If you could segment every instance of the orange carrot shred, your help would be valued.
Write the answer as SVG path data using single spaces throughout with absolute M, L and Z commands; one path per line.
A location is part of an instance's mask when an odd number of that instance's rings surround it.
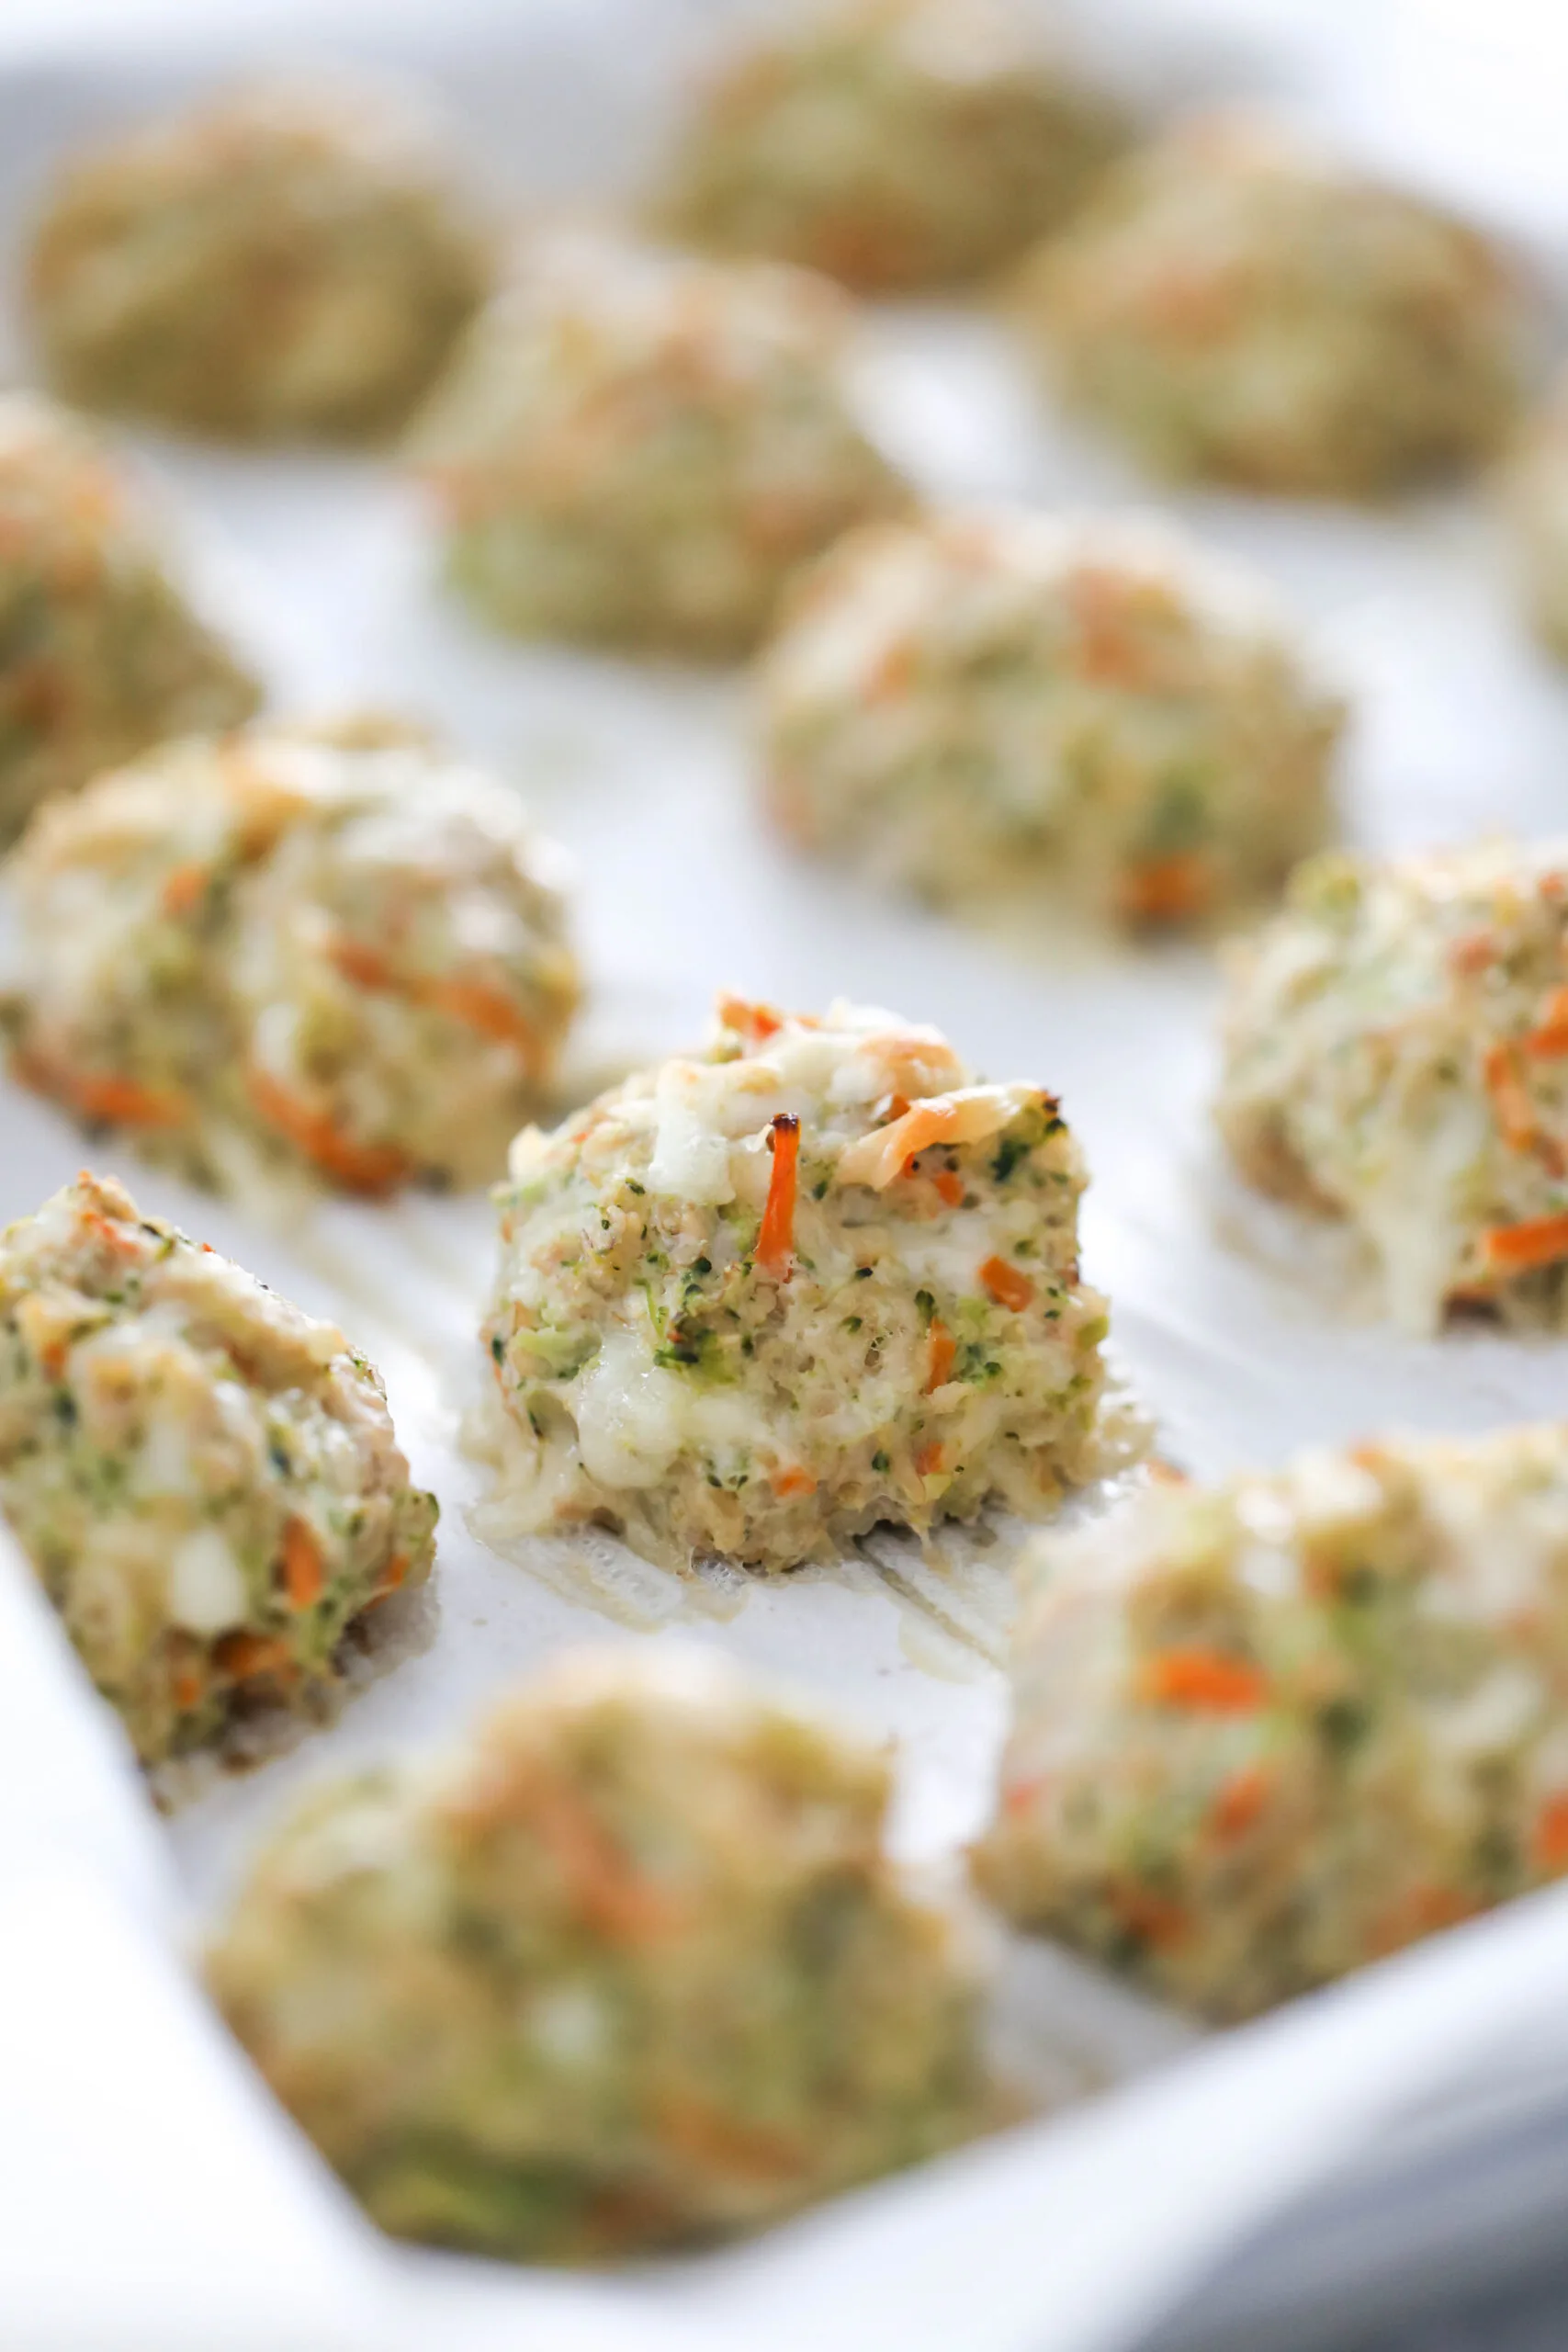
M 286 1522 L 283 1533 L 281 1557 L 285 1589 L 291 1606 L 298 1610 L 307 1609 L 319 1600 L 325 1586 L 325 1566 L 319 1540 L 309 1525 L 299 1517 L 290 1517 Z
M 216 1644 L 213 1654 L 215 1662 L 225 1674 L 237 1680 L 248 1680 L 264 1675 L 292 1673 L 294 1661 L 286 1642 L 242 1630 L 226 1634 Z
M 661 2142 L 685 2162 L 711 2173 L 716 2178 L 768 2182 L 790 2179 L 807 2168 L 807 2154 L 798 2141 L 780 2132 L 728 2115 L 687 2093 L 668 2093 L 660 2100 L 656 2111 L 656 2129 Z
M 1520 1041 L 1526 1052 L 1538 1058 L 1556 1058 L 1568 1056 L 1568 987 L 1558 986 L 1550 991 L 1541 1007 L 1538 1025 Z
M 1171 1649 L 1146 1658 L 1139 1675 L 1140 1695 L 1147 1702 L 1213 1713 L 1244 1713 L 1255 1711 L 1265 1703 L 1269 1686 L 1261 1671 L 1250 1662 L 1219 1652 L 1198 1649 Z
M 1266 1767 L 1255 1762 L 1234 1772 L 1221 1786 L 1209 1815 L 1209 1827 L 1215 1839 L 1224 1843 L 1245 1835 L 1256 1823 L 1266 1807 L 1271 1789 L 1271 1777 Z
M 1548 1799 L 1537 1817 L 1531 1846 L 1531 1857 L 1538 1870 L 1554 1873 L 1568 1871 L 1568 1792 L 1560 1792 Z
M 923 1478 L 938 1475 L 942 1468 L 944 1449 L 939 1441 L 928 1441 L 917 1448 L 914 1454 L 914 1466 L 918 1475 Z
M 540 1040 L 536 1027 L 503 991 L 479 981 L 454 978 L 421 985 L 413 993 L 481 1035 L 514 1047 L 530 1069 L 537 1069 L 541 1060 Z
M 24 1053 L 16 1057 L 16 1073 L 23 1082 L 58 1101 L 85 1121 L 154 1128 L 185 1125 L 188 1111 L 182 1098 L 152 1090 L 128 1077 L 119 1074 L 75 1071 Z
M 1527 1150 L 1535 1136 L 1536 1123 L 1533 1107 L 1519 1071 L 1516 1051 L 1512 1044 L 1500 1044 L 1489 1049 L 1483 1063 L 1484 1080 L 1502 1137 L 1511 1149 Z
M 1156 1947 L 1169 1947 L 1182 1941 L 1190 1930 L 1190 1919 L 1182 1905 L 1146 1888 L 1124 1887 L 1115 1891 L 1110 1899 L 1120 1921 L 1127 1930 Z
M 377 1582 L 376 1598 L 384 1597 L 400 1589 L 409 1573 L 410 1563 L 407 1555 L 399 1553 L 390 1557 Z
M 1204 859 L 1193 853 L 1181 853 L 1130 866 L 1121 879 L 1117 894 L 1118 909 L 1130 920 L 1153 922 L 1179 922 L 1201 912 L 1212 897 L 1212 879 Z
M 938 1194 L 948 1207 L 956 1207 L 962 1204 L 964 1193 L 964 1181 L 954 1170 L 942 1170 L 934 1173 L 932 1181 Z
M 1035 1295 L 1033 1283 L 1021 1272 L 994 1254 L 980 1266 L 978 1277 L 982 1285 L 996 1303 L 1014 1312 L 1022 1312 L 1032 1302 Z
M 253 1067 L 247 1080 L 252 1102 L 261 1119 L 276 1128 L 346 1192 L 375 1198 L 394 1190 L 411 1172 L 409 1162 L 399 1149 L 388 1144 L 361 1144 L 343 1135 L 324 1114 L 316 1112 L 292 1095 L 269 1074 Z
M 771 1007 L 744 1000 L 731 994 L 721 994 L 717 1001 L 717 1015 L 723 1025 L 760 1044 L 783 1027 L 783 1017 Z
M 800 1465 L 792 1465 L 774 1470 L 770 1478 L 771 1490 L 780 1500 L 809 1496 L 817 1491 L 818 1482 L 814 1476 Z
M 757 1262 L 778 1281 L 786 1281 L 794 1267 L 794 1232 L 799 1143 L 799 1118 L 794 1114 L 778 1114 L 772 1122 L 773 1165 L 756 1253 Z
M 177 917 L 192 912 L 205 899 L 211 879 L 209 869 L 199 864 L 193 863 L 175 866 L 166 877 L 161 895 L 161 905 L 165 913 Z
M 956 1344 L 952 1334 L 939 1317 L 932 1319 L 929 1331 L 928 1374 L 924 1392 L 930 1394 L 942 1385 L 951 1378 L 956 1353 Z
M 357 986 L 377 989 L 391 989 L 397 985 L 392 969 L 384 955 L 377 948 L 345 936 L 333 938 L 328 952 L 330 960 L 337 970 Z
M 1488 1266 L 1500 1274 L 1516 1274 L 1551 1265 L 1568 1256 L 1568 1214 L 1559 1213 L 1513 1225 L 1488 1228 L 1481 1238 L 1482 1253 Z

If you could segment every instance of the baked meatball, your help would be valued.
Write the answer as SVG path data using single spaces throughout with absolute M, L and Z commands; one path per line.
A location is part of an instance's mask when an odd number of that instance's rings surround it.
M 35 233 L 27 273 L 33 319 L 51 380 L 81 403 L 234 438 L 367 437 L 400 424 L 434 379 L 492 275 L 488 236 L 451 182 L 440 140 L 418 110 L 379 88 L 316 82 L 248 85 L 177 116 L 107 140 L 65 165 L 51 189 Z
M 0 393 L 0 846 L 15 835 L 36 805 L 52 792 L 76 789 L 95 774 L 173 732 L 234 724 L 250 715 L 259 698 L 256 684 L 190 608 L 164 565 L 155 514 L 93 434 L 66 412 L 27 392 Z
M 1064 523 L 1018 510 L 865 527 L 833 548 L 795 595 L 762 665 L 761 698 L 767 797 L 779 824 L 796 840 L 928 898 L 988 902 L 1005 895 L 1066 899 L 1126 922 L 1173 922 L 1202 917 L 1272 887 L 1330 828 L 1329 774 L 1343 713 L 1292 650 L 1261 587 L 1139 522 Z
M 551 1133 L 525 1131 L 502 1200 L 502 1264 L 485 1337 L 516 1432 L 511 1497 L 519 1524 L 609 1523 L 649 1557 L 679 1566 L 708 1554 L 769 1571 L 836 1557 L 881 1521 L 925 1531 L 942 1517 L 972 1518 L 990 1500 L 1038 1518 L 1097 1469 L 1106 1302 L 1079 1277 L 1076 1209 L 1086 1176 L 1055 1099 L 1034 1084 L 976 1085 L 941 1035 L 886 1013 L 837 1005 L 821 1020 L 723 999 L 710 1046 L 634 1077 Z
M 87 1175 L 0 1235 L 0 1504 L 99 1690 L 119 1712 L 138 1755 L 149 1766 L 219 1740 L 241 1716 L 262 1707 L 320 1713 L 341 1688 L 349 1640 L 387 1594 L 423 1582 L 431 1568 L 436 1502 L 411 1486 L 377 1374 L 334 1327 L 306 1316 L 230 1261 L 141 1212 L 117 1182 Z
M 925 1900 L 887 1859 L 883 1841 L 890 1778 L 886 1752 L 815 1724 L 701 1652 L 660 1649 L 563 1659 L 513 1696 L 446 1758 L 407 1760 L 321 1788 L 265 1849 L 209 1954 L 208 1979 L 229 2020 L 276 2093 L 383 2226 L 400 2233 L 520 2259 L 583 2260 L 730 2233 L 939 2150 L 976 2127 L 983 2106 L 978 1952 L 964 1915 Z
M 1529 424 L 1512 456 L 1506 477 L 1506 508 L 1521 565 L 1529 613 L 1542 641 L 1561 660 L 1568 661 L 1568 378 L 1563 379 L 1551 400 Z
M 707 657 L 737 655 L 755 642 L 789 576 L 850 525 L 902 505 L 904 487 L 853 420 L 840 374 L 849 311 L 827 282 L 773 264 L 711 264 L 581 237 L 551 241 L 535 252 L 517 282 L 477 322 L 451 374 L 415 431 L 410 451 L 446 516 L 450 578 L 479 611 L 504 629 Z
M 699 96 L 656 198 L 655 216 L 676 234 L 715 250 L 763 254 L 807 265 L 868 292 L 905 292 L 971 278 L 1008 260 L 1066 214 L 1125 136 L 1118 110 L 1057 52 L 990 0 L 829 0 L 741 49 Z
M 96 1129 L 118 1130 L 146 1153 L 208 1184 L 241 1185 L 260 1168 L 291 1164 L 344 1191 L 375 1196 L 409 1182 L 474 1184 L 502 1171 L 510 1137 L 543 1100 L 579 990 L 558 883 L 558 853 L 536 839 L 510 791 L 418 737 L 352 725 L 316 732 L 274 729 L 171 743 L 41 816 L 17 854 L 14 875 L 21 922 L 19 985 L 8 1006 L 15 1072 Z
M 1411 1439 L 1303 1454 L 1282 1473 L 1243 1476 L 1217 1487 L 1157 1487 L 1109 1521 L 1035 1549 L 1036 1587 L 1016 1634 L 1013 1713 L 996 1819 L 976 1855 L 980 1883 L 1018 1924 L 1048 1932 L 1184 2007 L 1219 2021 L 1241 2019 L 1568 1871 L 1568 1429 L 1553 1424 L 1458 1442 Z
M 1486 458 L 1512 424 L 1519 396 L 1523 319 L 1519 288 L 1500 253 L 1474 230 L 1423 201 L 1371 179 L 1271 125 L 1229 119 L 1184 127 L 1116 165 L 1063 238 L 1044 247 L 1021 284 L 1018 314 L 1069 403 L 1123 437 L 1155 470 L 1274 492 L 1371 498 Z
M 1240 1173 L 1265 1192 L 1348 1224 L 1381 1270 L 1389 1313 L 1408 1329 L 1431 1331 L 1451 1308 L 1562 1328 L 1568 1310 L 1568 841 L 1520 845 L 1499 842 L 1384 863 L 1331 854 L 1301 868 L 1280 916 L 1232 955 L 1223 1028 L 1224 1069 L 1216 1116 Z

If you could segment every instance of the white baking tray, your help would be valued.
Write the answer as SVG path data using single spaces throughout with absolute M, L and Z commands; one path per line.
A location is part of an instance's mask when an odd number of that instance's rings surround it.
M 359 1697 L 334 1727 L 153 1826 L 114 1736 L 11 1557 L 0 1562 L 0 2338 L 8 2352 L 261 2352 L 377 2345 L 746 2346 L 748 2352 L 1089 2352 L 1131 2343 L 1231 2248 L 1346 2162 L 1372 2163 L 1384 2129 L 1446 2111 L 1527 2038 L 1544 2066 L 1568 1954 L 1568 1897 L 1540 1897 L 1253 2030 L 1168 2060 L 1181 2036 L 1077 1971 L 1024 1959 L 1009 2015 L 1045 2072 L 1130 2077 L 1115 2094 L 725 2254 L 604 2280 L 525 2274 L 385 2247 L 268 2102 L 205 2013 L 177 1955 L 267 1819 L 305 1779 L 351 1759 L 453 1732 L 491 1691 L 569 1641 L 711 1641 L 899 1742 L 901 1844 L 947 1853 L 981 1820 L 1002 1718 L 1003 1575 L 985 1557 L 946 1577 L 902 1547 L 770 1587 L 686 1587 L 610 1545 L 490 1547 L 468 1524 L 486 1476 L 457 1444 L 491 1248 L 482 1202 L 333 1206 L 276 1226 L 119 1161 L 137 1194 L 347 1329 L 384 1368 L 400 1439 L 444 1505 L 434 1638 Z M 432 719 L 505 774 L 576 855 L 592 1007 L 582 1061 L 658 1055 L 694 1038 L 720 984 L 807 1007 L 845 993 L 940 1023 L 984 1071 L 1059 1090 L 1094 1171 L 1084 1225 L 1088 1271 L 1112 1296 L 1117 1356 L 1159 1422 L 1162 1451 L 1203 1474 L 1389 1425 L 1460 1430 L 1568 1410 L 1568 1348 L 1469 1334 L 1427 1346 L 1399 1339 L 1308 1288 L 1297 1251 L 1226 1187 L 1206 1132 L 1214 973 L 1205 956 L 1041 935 L 996 938 L 890 904 L 777 848 L 757 819 L 741 680 L 639 667 L 488 639 L 442 596 L 418 500 L 381 464 L 304 457 L 266 460 L 124 435 L 176 509 L 189 560 L 288 710 L 373 700 Z M 1444 500 L 1377 519 L 1196 495 L 1174 503 L 1193 529 L 1266 569 L 1359 711 L 1344 784 L 1350 835 L 1389 848 L 1568 820 L 1568 692 L 1523 638 L 1493 524 L 1478 501 Z M 513 190 L 602 200 L 650 140 L 698 11 L 655 0 L 591 0 L 401 26 L 381 53 L 433 72 Z M 1051 424 L 996 324 L 977 311 L 907 308 L 869 321 L 858 369 L 868 418 L 934 494 L 1111 506 L 1147 498 L 1114 458 Z M 157 103 L 211 74 L 217 56 L 126 55 L 0 73 L 0 225 L 8 244 L 48 155 L 87 127 Z M 0 1217 L 27 1212 L 81 1163 L 82 1142 L 46 1105 L 0 1089 Z

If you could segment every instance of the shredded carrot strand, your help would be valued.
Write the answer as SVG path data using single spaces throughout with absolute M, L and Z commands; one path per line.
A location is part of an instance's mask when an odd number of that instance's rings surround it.
M 1213 1837 L 1222 1843 L 1241 1838 L 1255 1825 L 1266 1807 L 1272 1788 L 1272 1777 L 1265 1766 L 1255 1763 L 1237 1770 L 1222 1784 L 1209 1814 L 1208 1826 Z
M 237 1680 L 248 1680 L 265 1675 L 289 1675 L 295 1670 L 289 1647 L 283 1640 L 242 1630 L 224 1635 L 214 1647 L 214 1661 L 226 1675 Z
M 938 1475 L 943 1467 L 944 1450 L 942 1444 L 936 1441 L 929 1441 L 916 1449 L 914 1455 L 914 1466 L 918 1475 L 923 1478 Z
M 1520 1040 L 1524 1050 L 1537 1058 L 1558 1058 L 1568 1055 L 1568 986 L 1551 989 L 1541 1007 L 1538 1026 Z
M 161 895 L 161 905 L 165 913 L 177 917 L 192 912 L 205 899 L 211 880 L 210 870 L 202 865 L 194 863 L 175 866 L 166 878 Z
M 793 2178 L 805 2168 L 807 2155 L 798 2142 L 782 2132 L 728 2115 L 688 2094 L 669 2094 L 660 2100 L 656 2111 L 656 2129 L 662 2143 L 682 2159 L 722 2179 L 739 2178 L 766 2182 Z
M 1536 1136 L 1536 1121 L 1530 1098 L 1520 1075 L 1515 1047 L 1509 1044 L 1500 1044 L 1489 1049 L 1483 1063 L 1484 1081 L 1500 1133 L 1506 1144 L 1513 1150 L 1527 1150 Z
M 413 1001 L 427 1004 L 489 1038 L 513 1046 L 532 1069 L 540 1062 L 540 1042 L 536 1026 L 504 991 L 478 979 L 400 973 L 378 949 L 351 938 L 338 937 L 328 951 L 334 967 L 357 986 L 406 996 Z
M 773 1161 L 769 1188 L 759 1236 L 756 1261 L 778 1281 L 787 1280 L 794 1266 L 794 1227 L 796 1195 L 800 1120 L 794 1114 L 778 1114 L 772 1123 L 771 1143 Z
M 817 1491 L 818 1482 L 814 1476 L 798 1464 L 777 1469 L 771 1475 L 770 1483 L 773 1493 L 780 1499 L 811 1496 Z
M 932 1182 L 940 1197 L 948 1207 L 957 1207 L 962 1204 L 964 1194 L 964 1180 L 954 1171 L 950 1170 L 941 1170 L 932 1174 Z
M 291 1606 L 298 1610 L 307 1609 L 319 1600 L 325 1587 L 325 1565 L 319 1540 L 307 1523 L 298 1517 L 290 1517 L 284 1527 L 281 1557 L 285 1589 Z
M 1546 1801 L 1537 1817 L 1532 1839 L 1531 1855 L 1537 1868 L 1555 1874 L 1568 1870 L 1568 1793 L 1558 1793 Z
M 400 1150 L 391 1145 L 363 1145 L 342 1134 L 326 1115 L 301 1102 L 270 1075 L 253 1067 L 246 1080 L 253 1105 L 261 1118 L 282 1134 L 345 1191 L 372 1198 L 390 1193 L 411 1174 L 410 1164 Z
M 122 1074 L 80 1072 L 22 1052 L 16 1058 L 15 1070 L 23 1082 L 58 1101 L 85 1121 L 153 1128 L 177 1126 L 186 1123 L 187 1106 L 180 1096 L 153 1090 Z
M 717 1016 L 723 1025 L 755 1042 L 761 1042 L 777 1032 L 783 1025 L 783 1016 L 769 1006 L 741 999 L 732 994 L 720 994 L 716 1005 Z
M 1170 1947 L 1182 1941 L 1190 1930 L 1190 1918 L 1182 1905 L 1145 1887 L 1124 1887 L 1115 1890 L 1109 1899 L 1122 1927 L 1149 1944 L 1158 1947 Z
M 1116 899 L 1121 912 L 1129 919 L 1153 922 L 1174 922 L 1188 919 L 1201 911 L 1213 897 L 1212 876 L 1204 860 L 1195 853 L 1182 853 L 1130 866 L 1120 879 Z
M 400 1589 L 407 1578 L 410 1564 L 407 1555 L 399 1553 L 390 1557 L 378 1580 L 375 1589 L 375 1597 L 383 1598 Z
M 1559 1213 L 1513 1225 L 1491 1227 L 1481 1236 L 1482 1255 L 1489 1267 L 1499 1273 L 1515 1274 L 1551 1265 L 1568 1256 L 1568 1213 Z
M 1006 1815 L 1021 1815 L 1030 1812 L 1049 1786 L 1049 1775 L 1037 1773 L 1006 1784 L 1002 1792 L 1001 1806 Z
M 337 970 L 356 985 L 375 989 L 392 989 L 397 984 L 390 964 L 379 950 L 347 936 L 338 936 L 333 940 L 328 952 L 330 960 Z
M 1032 1302 L 1035 1295 L 1034 1284 L 1020 1271 L 994 1254 L 980 1266 L 978 1278 L 982 1285 L 996 1303 L 1014 1312 L 1022 1312 Z
M 669 1897 L 638 1875 L 621 1849 L 578 1792 L 554 1775 L 545 1775 L 526 1790 L 524 1809 L 562 1873 L 577 1908 L 589 1924 L 612 1939 L 628 1943 L 645 1942 L 661 1935 L 676 1923 L 676 1908 Z
M 929 1330 L 928 1374 L 924 1392 L 930 1394 L 943 1385 L 951 1378 L 956 1353 L 956 1344 L 952 1334 L 940 1318 L 933 1318 Z
M 1497 944 L 1491 933 L 1476 932 L 1456 940 L 1448 951 L 1450 967 L 1460 974 L 1472 977 L 1488 968 L 1497 959 Z
M 532 1069 L 540 1062 L 540 1040 L 536 1027 L 504 992 L 479 981 L 453 978 L 424 983 L 414 991 L 420 998 L 487 1038 L 512 1046 Z
M 1140 1696 L 1156 1703 L 1215 1713 L 1244 1713 L 1255 1711 L 1264 1703 L 1268 1691 L 1266 1678 L 1254 1664 L 1219 1652 L 1196 1649 L 1172 1649 L 1145 1659 L 1139 1676 Z
M 1389 1954 L 1425 1936 L 1459 1924 L 1474 1915 L 1476 1903 L 1458 1889 L 1436 1883 L 1412 1888 L 1391 1903 L 1371 1927 L 1368 1939 L 1370 1951 L 1374 1954 Z

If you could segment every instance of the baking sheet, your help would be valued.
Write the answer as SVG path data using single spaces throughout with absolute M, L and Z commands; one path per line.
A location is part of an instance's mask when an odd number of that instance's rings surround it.
M 768 1585 L 683 1585 L 610 1544 L 490 1545 L 470 1522 L 488 1477 L 459 1442 L 491 1249 L 483 1203 L 424 1201 L 269 1219 L 195 1194 L 121 1159 L 134 1192 L 350 1332 L 383 1368 L 401 1442 L 444 1504 L 434 1635 L 320 1733 L 248 1778 L 209 1788 L 167 1826 L 168 1884 L 119 1918 L 93 1839 L 62 1827 L 61 1851 L 87 1855 L 62 1917 L 133 1936 L 153 2025 L 127 2032 L 141 2051 L 194 2036 L 208 2120 L 163 2143 L 170 2211 L 186 2211 L 187 2256 L 105 2304 L 121 2335 L 83 2333 L 85 2283 L 0 2252 L 0 2316 L 19 2346 L 19 2312 L 73 2346 L 214 2341 L 188 2206 L 213 2194 L 192 2158 L 219 2113 L 266 2177 L 289 2179 L 269 2241 L 283 2255 L 302 2231 L 295 2311 L 229 2312 L 220 2340 L 293 2345 L 304 2309 L 320 2331 L 422 2324 L 457 2345 L 533 2315 L 652 2349 L 673 2317 L 723 2340 L 973 2348 L 1114 2344 L 1233 2234 L 1462 2052 L 1463 2036 L 1498 2030 L 1561 1970 L 1563 1906 L 1551 1901 L 1461 1936 L 1080 2116 L 854 2200 L 748 2249 L 621 2284 L 537 2281 L 379 2248 L 184 2000 L 158 1927 L 200 1919 L 262 1826 L 304 1780 L 397 1744 L 441 1738 L 532 1661 L 572 1640 L 706 1640 L 897 1739 L 900 1845 L 923 1857 L 949 1852 L 981 1820 L 1004 1711 L 998 1657 L 1008 1607 L 1004 1560 L 956 1545 L 952 1574 L 894 1544 L 828 1573 Z M 190 564 L 288 711 L 373 701 L 432 719 L 509 777 L 578 859 L 581 943 L 594 997 L 580 1055 L 584 1069 L 665 1053 L 699 1035 L 716 985 L 809 1007 L 843 993 L 939 1023 L 987 1075 L 1032 1078 L 1060 1092 L 1094 1174 L 1084 1219 L 1086 1269 L 1111 1295 L 1116 1356 L 1158 1423 L 1160 1450 L 1202 1475 L 1389 1425 L 1459 1430 L 1568 1410 L 1568 1347 L 1469 1332 L 1431 1346 L 1403 1340 L 1308 1286 L 1314 1258 L 1227 1185 L 1207 1135 L 1214 967 L 1195 948 L 1136 949 L 1052 930 L 995 936 L 893 904 L 776 846 L 757 818 L 743 681 L 512 645 L 485 636 L 441 594 L 419 500 L 383 466 L 361 460 L 248 458 L 128 434 L 125 442 L 175 505 Z M 1443 499 L 1374 519 L 1198 494 L 1168 502 L 1195 531 L 1266 569 L 1359 711 L 1344 776 L 1347 831 L 1371 846 L 1407 847 L 1500 825 L 1551 831 L 1568 807 L 1568 692 L 1519 630 L 1496 529 L 1479 500 Z M 1111 453 L 1051 422 L 998 324 L 979 311 L 911 306 L 869 319 L 856 372 L 868 420 L 933 495 L 1106 507 L 1148 498 Z M 484 95 L 491 140 L 511 99 L 542 132 L 533 160 L 549 198 L 592 192 L 691 26 L 680 10 L 645 9 L 636 47 L 602 38 L 625 14 L 599 0 L 582 19 L 547 7 L 487 84 L 481 51 L 451 62 L 455 96 Z M 43 156 L 84 124 L 154 101 L 181 76 L 155 69 L 0 81 L 1 201 L 13 220 Z M 1086 1973 L 1023 1962 L 1015 2009 L 1038 2054 L 1056 2031 L 1106 2072 L 1135 2071 L 1164 2044 L 1134 2006 L 1099 2001 Z M 45 1104 L 0 1092 L 0 1217 L 25 1213 L 82 1162 L 82 1142 Z M 60 1708 L 100 1738 L 92 1701 L 56 1657 Z M 19 2110 L 48 2037 L 0 2078 Z M 123 1804 L 124 1769 L 111 1751 L 95 1770 Z M 127 2058 L 123 2113 L 144 2113 Z

